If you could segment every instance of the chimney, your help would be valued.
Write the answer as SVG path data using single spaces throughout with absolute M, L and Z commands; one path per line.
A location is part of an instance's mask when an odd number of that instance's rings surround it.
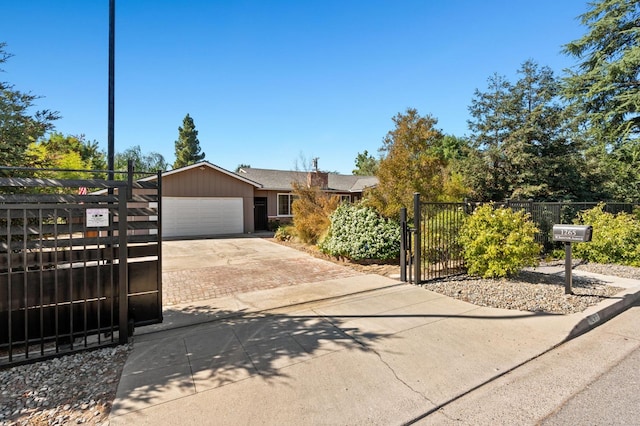
M 328 189 L 328 172 L 309 172 L 307 176 L 307 187 L 318 187 L 321 189 Z

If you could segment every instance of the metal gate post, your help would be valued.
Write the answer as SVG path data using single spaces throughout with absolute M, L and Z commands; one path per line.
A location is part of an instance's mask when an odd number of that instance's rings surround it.
M 421 222 L 421 215 L 420 194 L 416 192 L 414 195 L 414 251 L 413 255 L 414 259 L 414 270 L 415 284 L 419 284 L 421 281 L 421 243 L 422 241 L 420 228 Z
M 401 232 L 400 262 L 400 280 L 406 283 L 407 279 L 406 275 L 407 269 L 406 257 L 407 245 L 407 213 L 406 208 L 402 207 L 400 212 Z
M 158 317 L 161 323 L 163 320 L 163 313 L 162 285 L 163 287 L 162 278 L 162 176 L 163 172 L 160 170 L 157 171 L 157 254 L 158 258 L 157 267 L 158 297 Z
M 128 268 L 127 261 L 128 257 L 127 236 L 127 195 L 128 190 L 126 186 L 120 186 L 118 192 L 118 199 L 119 207 L 118 211 L 119 221 L 118 221 L 119 271 L 119 343 L 124 344 L 128 343 L 129 322 L 128 305 Z

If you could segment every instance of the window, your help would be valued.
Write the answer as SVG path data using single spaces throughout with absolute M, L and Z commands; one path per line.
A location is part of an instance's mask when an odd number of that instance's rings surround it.
M 349 195 L 340 195 L 340 202 L 342 203 L 347 202 L 345 203 L 350 203 L 351 201 L 351 196 Z
M 293 216 L 292 203 L 296 199 L 296 195 L 289 193 L 285 194 L 278 194 L 277 199 L 277 208 L 278 216 Z

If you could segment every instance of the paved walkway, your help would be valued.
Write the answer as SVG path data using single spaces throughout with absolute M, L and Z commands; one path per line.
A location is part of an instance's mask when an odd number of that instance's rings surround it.
M 318 424 L 323 425 L 408 424 L 449 403 L 539 356 L 576 335 L 586 331 L 616 314 L 640 296 L 640 281 L 624 281 L 625 292 L 580 314 L 550 315 L 479 307 L 381 276 L 359 274 L 351 276 L 245 293 L 174 306 L 165 311 L 165 323 L 136 330 L 133 351 L 126 364 L 110 418 L 111 425 L 247 425 Z

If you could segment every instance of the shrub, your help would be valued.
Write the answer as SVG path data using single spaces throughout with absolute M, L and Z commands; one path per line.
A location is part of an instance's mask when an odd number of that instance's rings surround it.
M 334 256 L 342 256 L 353 260 L 372 259 L 393 259 L 399 257 L 401 229 L 398 223 L 390 219 L 383 218 L 374 209 L 347 203 L 340 205 L 330 217 L 331 223 L 326 237 L 320 242 L 319 247 L 324 253 Z
M 540 246 L 535 240 L 535 235 L 538 230 L 528 214 L 523 211 L 514 211 L 508 208 L 495 208 L 491 204 L 478 207 L 472 215 L 467 218 L 460 232 L 459 241 L 463 248 L 463 255 L 469 274 L 476 275 L 486 278 L 505 277 L 516 274 L 525 266 L 536 266 L 539 262 Z
M 613 263 L 632 266 L 640 266 L 640 220 L 631 214 L 623 212 L 614 215 L 604 211 L 604 205 L 600 204 L 595 207 L 579 214 L 576 222 L 593 226 L 592 242 L 574 244 L 572 249 L 575 256 L 589 262 L 604 263 Z
M 276 231 L 274 235 L 274 238 L 279 241 L 288 241 L 292 240 L 295 235 L 295 229 L 290 225 L 284 225 L 279 227 Z
M 267 230 L 274 232 L 278 230 L 281 226 L 285 225 L 281 223 L 279 219 L 268 220 Z
M 329 196 L 316 187 L 308 187 L 299 183 L 293 182 L 294 193 L 297 197 L 293 203 L 292 206 L 294 216 L 293 223 L 297 237 L 303 242 L 309 244 L 316 244 L 319 240 L 327 231 L 330 225 L 330 221 L 329 216 L 337 207 L 340 201 L 338 196 Z

